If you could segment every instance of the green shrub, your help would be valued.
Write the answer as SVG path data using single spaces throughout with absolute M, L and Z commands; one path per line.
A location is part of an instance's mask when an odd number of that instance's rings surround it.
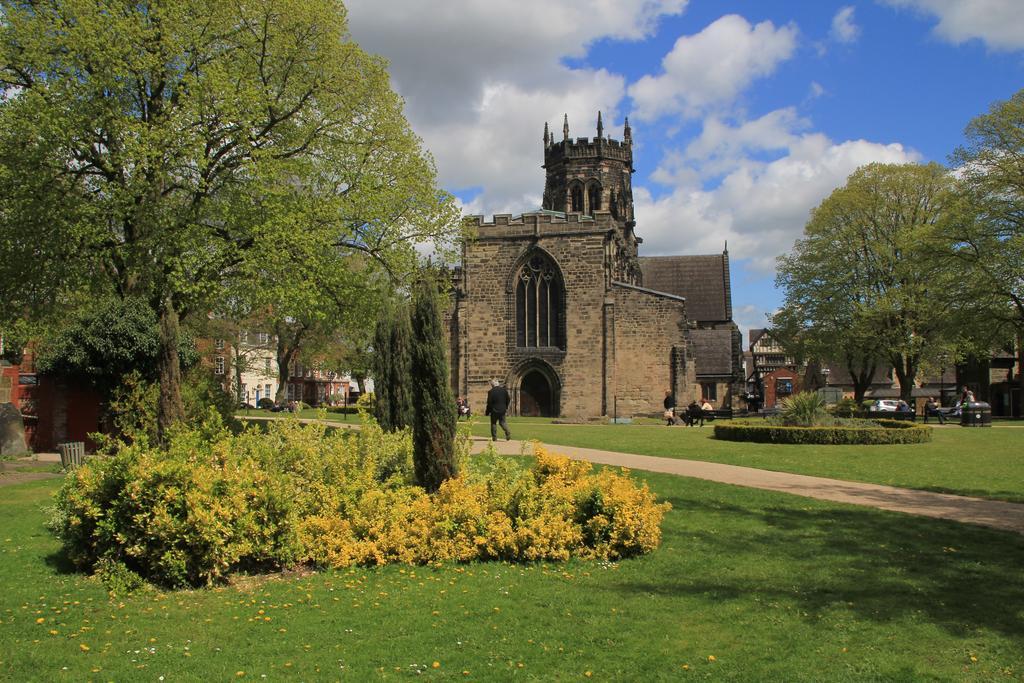
M 651 551 L 660 543 L 660 523 L 668 504 L 658 504 L 646 485 L 638 486 L 624 473 L 608 470 L 592 473 L 592 466 L 536 450 L 536 465 L 528 472 L 508 463 L 462 468 L 463 475 L 445 480 L 433 494 L 415 485 L 410 431 L 386 433 L 368 419 L 356 433 L 288 420 L 271 422 L 266 431 L 248 430 L 236 436 L 222 426 L 215 412 L 200 428 L 175 430 L 165 451 L 149 448 L 143 440 L 120 446 L 111 457 L 94 458 L 68 476 L 58 494 L 53 528 L 62 540 L 65 553 L 76 566 L 102 574 L 113 590 L 126 590 L 136 576 L 161 585 L 180 587 L 216 583 L 238 570 L 271 570 L 296 565 L 337 566 L 499 559 L 512 561 L 563 560 L 572 557 L 616 559 Z M 469 441 L 460 441 L 463 460 Z
M 877 420 L 873 427 L 857 426 L 820 426 L 806 427 L 771 424 L 754 424 L 735 421 L 715 424 L 714 435 L 716 439 L 733 441 L 788 444 L 844 445 L 886 445 L 923 443 L 931 441 L 932 432 L 930 427 L 905 421 L 891 420 Z
M 801 392 L 784 399 L 782 403 L 781 417 L 787 425 L 802 426 L 812 426 L 817 424 L 828 415 L 826 403 L 823 397 L 816 392 Z
M 262 409 L 271 409 L 275 407 L 275 402 L 272 398 L 268 397 L 264 397 L 259 400 L 257 404 L 257 408 Z
M 859 410 L 858 403 L 852 398 L 848 397 L 844 397 L 830 408 L 830 412 L 836 417 L 847 418 L 853 417 Z

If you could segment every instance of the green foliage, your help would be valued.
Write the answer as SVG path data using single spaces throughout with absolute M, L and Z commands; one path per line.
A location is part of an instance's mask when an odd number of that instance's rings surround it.
M 768 424 L 754 424 L 738 422 L 717 423 L 714 428 L 715 439 L 734 441 L 801 445 L 805 444 L 824 445 L 886 445 L 927 443 L 932 439 L 932 428 L 906 421 L 890 420 L 876 420 L 877 427 L 823 426 L 806 427 Z
M 134 297 L 123 299 L 105 297 L 79 311 L 49 339 L 43 339 L 38 348 L 36 361 L 38 371 L 89 383 L 107 396 L 133 372 L 146 381 L 156 381 L 159 376 L 159 351 L 160 345 L 157 316 L 146 302 Z M 180 363 L 186 368 L 198 362 L 198 354 L 191 339 L 184 335 L 179 341 L 178 354 Z
M 781 416 L 785 424 L 795 426 L 813 426 L 821 423 L 822 419 L 828 416 L 827 405 L 823 396 L 816 392 L 802 392 L 783 399 Z
M 413 423 L 413 407 L 410 372 L 411 356 L 411 331 L 409 310 L 406 306 L 400 305 L 395 308 L 384 312 L 378 320 L 374 337 L 374 376 L 376 399 L 374 414 L 381 427 L 387 431 L 398 431 Z
M 773 324 L 784 338 L 795 338 L 800 348 L 810 356 L 842 362 L 854 378 L 857 397 L 861 399 L 880 357 L 893 365 L 903 391 L 903 399 L 908 401 L 920 364 L 961 334 L 958 270 L 927 257 L 929 236 L 936 225 L 956 211 L 956 181 L 941 165 L 900 165 L 870 164 L 859 169 L 815 209 L 792 253 L 779 258 L 777 284 L 785 293 L 785 304 Z
M 266 397 L 262 397 L 259 401 L 256 407 L 262 409 L 269 409 L 274 407 L 275 405 L 274 399 Z
M 234 416 L 236 402 L 230 393 L 224 389 L 219 376 L 214 374 L 211 368 L 197 365 L 186 372 L 182 384 L 182 396 L 186 422 L 190 424 L 198 424 L 207 418 L 208 412 L 212 409 L 217 413 L 222 423 L 235 431 L 241 427 Z
M 933 257 L 959 270 L 963 298 L 970 308 L 971 322 L 965 331 L 976 348 L 972 350 L 983 356 L 1015 335 L 1019 344 L 1024 337 L 1024 220 L 1020 214 L 1024 202 L 1024 170 L 1019 161 L 1024 151 L 1024 90 L 1020 90 L 1007 100 L 994 102 L 988 112 L 973 119 L 965 129 L 966 143 L 951 157 L 962 179 L 958 212 L 936 227 Z
M 214 415 L 199 428 L 174 430 L 166 451 L 153 450 L 140 441 L 120 447 L 110 458 L 93 458 L 70 474 L 58 493 L 53 528 L 63 542 L 66 555 L 76 566 L 101 573 L 114 590 L 126 589 L 135 575 L 165 586 L 182 587 L 218 583 L 237 570 L 277 569 L 306 563 L 323 567 L 491 559 L 522 561 L 576 557 L 614 559 L 650 552 L 660 543 L 660 524 L 668 505 L 658 503 L 646 486 L 637 486 L 626 475 L 608 470 L 593 474 L 591 465 L 536 450 L 537 464 L 531 472 L 488 468 L 444 481 L 433 494 L 413 484 L 412 448 L 408 431 L 385 433 L 370 419 L 354 434 L 342 431 L 328 434 L 322 425 L 304 426 L 293 420 L 271 423 L 266 433 L 254 429 L 232 436 Z
M 160 422 L 162 434 L 180 414 L 176 321 L 233 296 L 247 299 L 250 310 L 272 310 L 277 318 L 320 332 L 359 322 L 389 283 L 407 276 L 417 266 L 417 243 L 437 242 L 444 253 L 460 229 L 453 199 L 436 188 L 434 164 L 402 114 L 402 101 L 391 89 L 384 61 L 367 54 L 350 40 L 342 4 L 333 0 L 284 0 L 256 3 L 184 2 L 127 4 L 114 11 L 106 4 L 58 0 L 44 8 L 13 0 L 0 3 L 0 74 L 7 96 L 0 100 L 0 270 L 0 321 L 28 311 L 35 317 L 63 309 L 84 295 L 113 293 L 146 301 L 161 323 L 160 383 Z
M 406 305 L 400 305 L 395 312 L 390 332 L 390 349 L 392 354 L 391 367 L 390 407 L 391 413 L 390 422 L 397 431 L 413 424 L 414 405 L 410 372 L 411 360 L 411 345 L 412 337 L 410 311 Z
M 130 569 L 122 562 L 104 558 L 96 563 L 95 574 L 112 595 L 123 596 L 131 593 L 145 586 L 145 580 L 135 572 Z
M 855 413 L 859 412 L 860 408 L 856 400 L 850 397 L 843 397 L 834 405 L 829 408 L 830 412 L 837 417 L 844 418 L 852 418 Z
M 453 447 L 457 417 L 454 397 L 449 384 L 450 377 L 449 366 L 445 352 L 445 337 L 441 322 L 439 295 L 434 283 L 425 278 L 417 283 L 413 299 L 411 363 L 410 371 L 412 395 L 416 397 L 413 428 L 414 460 L 417 481 L 429 491 L 436 491 L 443 481 L 457 475 L 457 464 Z
M 92 435 L 101 449 L 112 452 L 118 448 L 121 442 L 139 442 L 143 445 L 157 444 L 157 408 L 159 387 L 155 382 L 146 381 L 138 371 L 125 375 L 121 384 L 113 390 L 107 409 L 114 431 L 112 435 Z M 187 424 L 196 425 L 206 420 L 211 410 L 218 415 L 219 422 L 236 431 L 242 427 L 234 416 L 234 400 L 221 386 L 217 377 L 207 368 L 199 366 L 187 372 L 182 387 L 182 394 Z
M 373 342 L 373 361 L 374 389 L 375 399 L 373 407 L 373 414 L 379 426 L 386 431 L 395 431 L 392 421 L 391 393 L 394 386 L 392 376 L 392 367 L 394 360 L 392 345 L 391 327 L 393 320 L 385 310 L 377 320 Z

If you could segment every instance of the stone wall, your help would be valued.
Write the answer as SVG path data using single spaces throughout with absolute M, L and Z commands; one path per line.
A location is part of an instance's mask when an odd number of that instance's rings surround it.
M 603 349 L 603 306 L 606 283 L 606 244 L 615 226 L 607 213 L 592 218 L 571 214 L 565 217 L 528 213 L 518 219 L 499 215 L 489 224 L 477 218 L 477 238 L 466 246 L 456 303 L 449 328 L 458 338 L 458 353 L 453 354 L 456 394 L 466 396 L 474 413 L 482 413 L 490 378 L 502 379 L 512 394 L 515 412 L 516 390 L 523 374 L 531 368 L 542 367 L 557 376 L 560 393 L 559 411 L 560 415 L 586 417 L 602 414 L 600 366 Z M 524 258 L 535 249 L 543 250 L 560 268 L 564 287 L 564 349 L 516 348 L 514 287 L 513 278 Z
M 614 302 L 613 366 L 608 378 L 608 414 L 615 410 L 620 417 L 661 412 L 666 389 L 672 389 L 678 405 L 687 405 L 694 397 L 695 378 L 693 358 L 687 338 L 687 320 L 684 300 L 674 296 L 616 283 L 610 293 L 610 301 Z

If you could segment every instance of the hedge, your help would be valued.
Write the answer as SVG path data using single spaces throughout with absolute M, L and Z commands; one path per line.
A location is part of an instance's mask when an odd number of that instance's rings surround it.
M 845 427 L 841 426 L 811 427 L 747 424 L 736 422 L 721 423 L 714 426 L 714 435 L 716 439 L 745 442 L 829 445 L 880 445 L 925 443 L 931 441 L 932 431 L 930 427 L 900 420 L 877 420 L 879 427 Z

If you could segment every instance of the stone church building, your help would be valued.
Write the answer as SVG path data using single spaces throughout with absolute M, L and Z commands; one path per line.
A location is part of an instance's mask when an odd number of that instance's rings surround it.
M 641 257 L 631 187 L 633 166 L 631 130 L 627 118 L 622 141 L 606 138 L 599 113 L 596 137 L 570 139 L 567 117 L 559 141 L 545 124 L 543 143 L 546 178 L 542 210 L 517 216 L 495 215 L 490 222 L 479 216 L 467 219 L 476 235 L 464 244 L 461 266 L 454 273 L 453 307 L 448 316 L 453 391 L 468 398 L 473 411 L 482 415 L 490 378 L 504 382 L 512 397 L 511 415 L 581 418 L 661 413 L 665 390 L 672 389 L 680 406 L 705 397 L 717 408 L 732 408 L 742 391 L 741 338 L 732 316 L 728 254 Z

